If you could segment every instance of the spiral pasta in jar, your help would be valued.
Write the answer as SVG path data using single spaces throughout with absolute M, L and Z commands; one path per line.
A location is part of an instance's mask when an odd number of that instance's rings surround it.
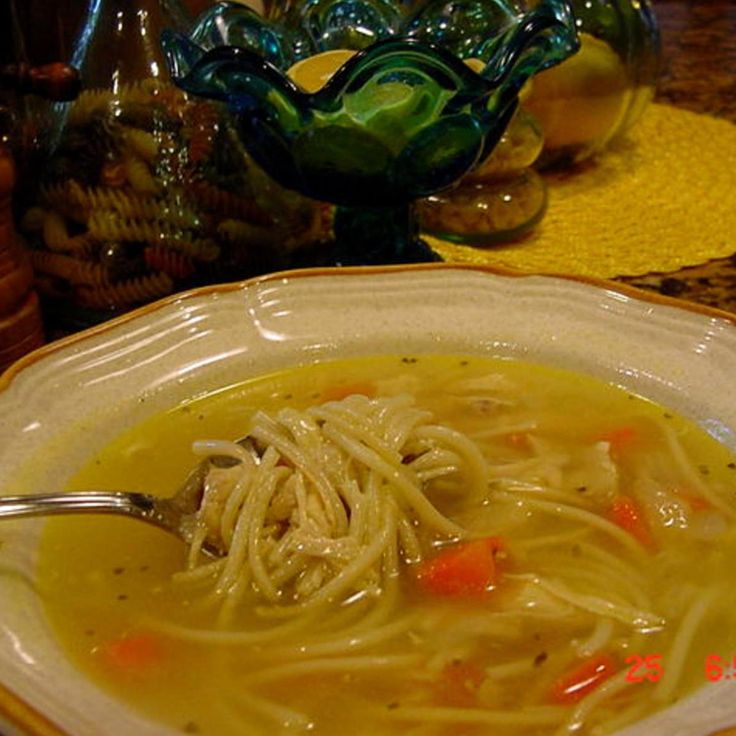
M 42 175 L 37 200 L 21 217 L 21 226 L 31 245 L 37 285 L 57 332 L 67 332 L 172 293 L 201 284 L 239 279 L 286 266 L 296 250 L 321 239 L 329 226 L 324 208 L 279 189 L 247 156 L 230 127 L 225 111 L 215 103 L 190 99 L 179 89 L 160 79 L 150 78 L 108 89 L 86 89 L 64 112 L 62 129 Z

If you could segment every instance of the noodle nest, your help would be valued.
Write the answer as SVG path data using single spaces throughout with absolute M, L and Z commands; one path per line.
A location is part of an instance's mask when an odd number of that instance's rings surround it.
M 189 571 L 179 577 L 200 576 L 203 545 L 213 545 L 225 553 L 222 559 L 206 567 L 216 574 L 215 594 L 231 599 L 231 603 L 253 588 L 263 604 L 256 610 L 265 615 L 293 615 L 337 601 L 381 594 L 388 578 L 397 576 L 400 561 L 417 562 L 424 554 L 415 528 L 420 525 L 439 539 L 460 539 L 466 532 L 438 510 L 432 498 L 460 496 L 482 499 L 487 490 L 488 470 L 480 450 L 468 437 L 448 427 L 433 424 L 431 413 L 416 407 L 410 395 L 373 399 L 357 394 L 301 411 L 285 408 L 272 417 L 262 412 L 255 413 L 245 442 L 207 441 L 195 443 L 196 453 L 219 456 L 219 467 L 212 465 L 204 481 L 204 495 L 197 517 L 189 559 Z

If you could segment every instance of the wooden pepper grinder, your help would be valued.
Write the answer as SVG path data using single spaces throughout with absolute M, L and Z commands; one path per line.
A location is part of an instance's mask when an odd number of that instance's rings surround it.
M 8 147 L 0 144 L 0 372 L 21 356 L 42 345 L 44 338 L 41 315 L 38 297 L 32 288 L 33 274 L 29 256 L 19 243 L 14 226 L 12 207 L 12 194 L 16 180 L 15 166 Z
M 9 147 L 0 141 L 0 373 L 16 360 L 44 343 L 44 334 L 39 299 L 33 288 L 33 272 L 29 255 L 21 244 L 14 225 L 12 205 L 12 194 L 16 184 L 17 171 Z M 0 87 L 9 88 L 17 93 L 33 93 L 56 101 L 72 99 L 79 93 L 79 78 L 74 70 L 64 64 L 53 64 L 42 67 L 30 67 L 24 64 L 0 67 Z

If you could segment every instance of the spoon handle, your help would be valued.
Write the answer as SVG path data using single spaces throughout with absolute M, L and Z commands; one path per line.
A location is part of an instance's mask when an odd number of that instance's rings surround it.
M 154 499 L 146 494 L 126 492 L 81 491 L 77 492 L 53 493 L 0 497 L 0 518 L 7 518 L 69 513 L 110 513 L 145 518 L 149 516 L 154 508 Z

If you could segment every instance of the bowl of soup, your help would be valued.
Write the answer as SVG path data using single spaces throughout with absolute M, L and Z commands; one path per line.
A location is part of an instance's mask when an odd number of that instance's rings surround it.
M 442 265 L 294 272 L 183 293 L 47 347 L 16 364 L 0 380 L 0 475 L 2 495 L 104 489 L 173 495 L 197 467 L 199 495 L 184 541 L 151 525 L 115 516 L 83 515 L 0 521 L 0 724 L 7 733 L 97 735 L 137 734 L 451 736 L 644 735 L 707 736 L 736 728 L 736 595 L 732 582 L 736 545 L 736 323 L 729 315 L 601 282 Z

